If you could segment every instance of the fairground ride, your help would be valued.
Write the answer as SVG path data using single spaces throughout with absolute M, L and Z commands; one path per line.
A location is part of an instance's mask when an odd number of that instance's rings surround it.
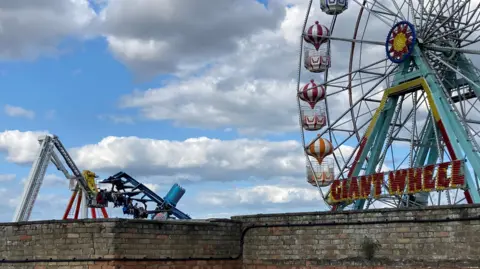
M 81 172 L 57 136 L 44 135 L 39 138 L 40 147 L 29 174 L 21 199 L 14 216 L 13 222 L 28 221 L 30 217 L 50 162 L 54 164 L 57 170 L 61 171 L 69 182 L 69 187 L 72 194 L 62 219 L 96 218 L 100 217 L 109 218 L 106 209 L 110 202 L 115 207 L 123 207 L 123 214 L 132 215 L 136 218 L 171 219 L 175 217 L 179 219 L 190 219 L 190 216 L 176 208 L 178 202 L 184 194 L 186 190 L 175 183 L 163 199 L 143 184 L 124 172 L 120 172 L 101 181 L 100 184 L 111 184 L 109 189 L 99 189 L 95 179 L 99 177 L 93 172 L 85 169 Z M 148 205 L 153 206 L 153 210 L 148 210 Z
M 92 218 L 96 218 L 99 208 L 104 218 L 109 218 L 105 208 L 107 205 L 97 203 L 96 196 L 96 185 L 94 179 L 96 175 L 88 171 L 80 171 L 63 145 L 57 136 L 52 136 L 46 135 L 39 138 L 40 148 L 31 168 L 27 181 L 25 185 L 23 194 L 17 207 L 13 220 L 15 222 L 24 221 L 28 221 L 32 211 L 48 167 L 51 161 L 57 169 L 63 173 L 66 179 L 70 181 L 70 188 L 72 191 L 72 197 L 64 217 L 65 220 L 69 215 L 73 203 L 77 198 L 77 204 L 74 216 L 75 219 L 80 215 L 81 218 L 87 218 L 89 207 Z M 60 157 L 64 160 L 69 170 L 65 166 Z
M 316 1 L 310 0 L 302 29 L 298 70 L 297 96 L 301 134 L 306 157 L 307 181 L 317 188 L 326 205 L 332 210 L 362 210 L 381 207 L 420 207 L 451 204 L 480 203 L 479 182 L 480 170 L 480 81 L 475 56 L 479 55 L 480 3 L 466 0 L 451 1 L 443 0 L 391 0 L 387 1 L 365 0 L 324 0 Z

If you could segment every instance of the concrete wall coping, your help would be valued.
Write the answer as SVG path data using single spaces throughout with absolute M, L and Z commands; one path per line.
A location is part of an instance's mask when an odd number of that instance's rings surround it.
M 115 223 L 119 224 L 129 222 L 127 223 L 150 224 L 178 225 L 207 226 L 218 225 L 222 223 L 241 223 L 241 221 L 234 220 L 228 219 L 203 219 L 181 220 L 169 220 L 159 221 L 161 220 L 154 221 L 147 219 L 137 219 L 115 218 L 110 218 L 106 219 L 100 218 L 98 219 L 79 219 L 75 220 L 71 219 L 65 220 L 58 220 L 54 219 L 50 220 L 40 220 L 20 222 L 0 222 L 0 226 L 18 226 L 27 225 L 50 224 L 58 224 L 79 223 L 83 224 L 90 223 Z
M 98 219 L 82 219 L 74 220 L 70 219 L 66 220 L 41 220 L 22 222 L 0 222 L 0 226 L 17 226 L 43 224 L 49 224 L 88 223 L 116 223 L 120 224 L 126 222 L 130 223 L 147 224 L 182 225 L 206 225 L 204 226 L 218 225 L 222 223 L 226 223 L 239 224 L 248 219 L 252 219 L 270 217 L 275 218 L 289 216 L 310 216 L 343 215 L 356 215 L 360 214 L 365 215 L 369 215 L 379 213 L 390 214 L 388 213 L 407 212 L 444 211 L 450 209 L 450 210 L 473 209 L 480 209 L 480 204 L 475 204 L 473 205 L 451 205 L 412 209 L 412 208 L 397 209 L 393 208 L 373 209 L 366 211 L 345 211 L 335 212 L 325 211 L 303 212 L 281 213 L 242 215 L 233 216 L 229 219 L 225 218 L 195 219 L 187 220 L 173 220 L 157 221 L 137 219 L 118 218 Z
M 361 214 L 366 215 L 380 213 L 384 213 L 409 212 L 444 211 L 449 209 L 453 210 L 470 209 L 480 209 L 480 204 L 474 204 L 470 205 L 454 205 L 436 206 L 432 206 L 425 208 L 389 208 L 375 209 L 352 211 L 340 211 L 336 212 L 326 211 L 302 212 L 282 213 L 262 214 L 246 215 L 242 215 L 232 216 L 231 219 L 233 220 L 252 219 L 262 217 L 262 218 L 269 217 L 295 216 L 305 216 L 328 215 L 348 215 Z

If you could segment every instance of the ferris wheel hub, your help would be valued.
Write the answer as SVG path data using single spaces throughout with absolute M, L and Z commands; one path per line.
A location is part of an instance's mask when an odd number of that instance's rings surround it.
M 414 25 L 407 21 L 400 21 L 393 26 L 387 35 L 386 44 L 385 43 L 387 57 L 394 63 L 400 63 L 406 60 L 412 53 L 414 49 L 414 46 L 417 40 L 416 33 Z
M 439 43 L 440 46 L 446 47 L 457 48 L 457 46 L 454 41 L 445 39 L 440 42 Z M 456 51 L 454 50 L 449 50 L 451 51 L 447 51 L 443 52 L 443 54 L 448 61 L 449 59 L 449 61 L 454 59 L 456 55 Z

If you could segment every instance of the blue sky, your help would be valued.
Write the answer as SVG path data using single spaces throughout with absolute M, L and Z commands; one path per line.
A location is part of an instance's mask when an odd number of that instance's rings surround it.
M 35 139 L 41 131 L 58 135 L 67 148 L 74 148 L 72 155 L 76 160 L 81 169 L 93 169 L 102 179 L 122 169 L 150 186 L 163 196 L 175 181 L 188 189 L 179 206 L 194 217 L 221 217 L 240 214 L 295 210 L 315 210 L 320 208 L 316 192 L 303 181 L 297 186 L 291 183 L 299 181 L 304 169 L 298 158 L 299 135 L 290 118 L 282 119 L 282 115 L 290 115 L 291 105 L 279 118 L 273 127 L 268 124 L 273 107 L 249 109 L 248 103 L 227 107 L 233 114 L 220 121 L 224 108 L 216 108 L 217 103 L 238 101 L 229 99 L 216 101 L 215 96 L 232 89 L 216 89 L 217 93 L 208 91 L 208 86 L 197 94 L 199 82 L 217 77 L 232 81 L 230 86 L 242 89 L 251 75 L 248 70 L 244 77 L 224 72 L 224 68 L 241 68 L 242 63 L 232 66 L 229 57 L 241 49 L 234 42 L 219 48 L 219 57 L 211 57 L 207 48 L 192 62 L 187 54 L 183 60 L 179 51 L 168 51 L 145 57 L 140 54 L 148 50 L 128 47 L 128 41 L 150 42 L 143 37 L 135 35 L 141 28 L 129 33 L 122 33 L 122 25 L 109 24 L 108 18 L 126 16 L 117 11 L 122 1 L 115 6 L 108 1 L 102 3 L 103 9 L 96 4 L 89 6 L 96 8 L 93 15 L 83 6 L 52 1 L 52 8 L 64 8 L 66 13 L 89 17 L 90 22 L 77 25 L 68 20 L 68 16 L 56 18 L 59 25 L 70 25 L 68 31 L 51 28 L 50 33 L 40 33 L 11 47 L 0 47 L 0 97 L 2 109 L 0 120 L 3 126 L 0 167 L 2 175 L 15 175 L 15 179 L 2 181 L 0 192 L 6 193 L 7 205 L 0 208 L 0 221 L 10 221 L 23 186 L 21 181 L 27 177 L 36 151 Z M 205 136 L 209 143 L 224 143 L 210 153 L 211 146 L 197 152 L 206 154 L 202 165 L 171 168 L 185 157 L 155 160 L 156 152 L 152 152 L 151 170 L 142 174 L 141 163 L 133 160 L 145 154 L 134 144 L 137 140 L 162 141 L 172 148 L 164 151 L 183 152 L 188 159 L 196 160 L 188 149 L 196 144 L 180 146 L 172 142 Z M 51 164 L 34 210 L 31 219 L 60 218 L 70 193 L 57 170 Z M 260 1 L 264 6 L 259 7 L 252 3 L 245 4 L 252 7 L 252 14 L 239 14 L 231 20 L 259 20 L 259 24 L 240 30 L 243 39 L 255 38 L 259 31 L 276 31 L 274 38 L 282 39 L 278 23 L 285 19 L 286 9 L 276 4 L 271 7 L 266 1 Z M 189 103 L 198 111 L 188 116 L 176 117 L 175 106 L 159 117 L 150 116 L 143 109 L 159 110 L 172 103 L 123 106 L 127 99 L 132 100 L 137 91 L 145 104 L 149 99 L 142 95 L 149 89 L 175 91 L 176 85 L 185 88 L 185 82 L 187 86 L 172 102 Z M 109 136 L 117 139 L 119 149 L 111 148 L 116 160 L 111 160 L 98 143 Z M 41 17 L 50 7 L 39 10 L 38 24 L 49 23 L 46 17 Z M 22 6 L 8 11 L 17 16 L 30 6 Z M 120 144 L 121 137 L 134 137 L 130 145 Z M 139 10 L 134 19 L 142 20 L 148 10 Z M 169 54 L 175 54 L 174 63 L 161 61 Z M 230 158 L 230 165 L 215 164 L 223 158 Z M 102 165 L 124 159 L 132 160 L 123 164 Z M 140 22 L 134 26 L 148 28 L 152 22 Z M 269 85 L 276 78 L 266 78 L 261 83 Z M 155 42 L 174 42 L 170 40 L 152 37 Z M 155 1 L 144 1 L 145 5 L 155 8 Z M 10 33 L 28 31 L 28 27 L 15 29 Z M 245 164 L 254 159 L 245 153 L 260 158 L 252 164 Z M 252 115 L 243 116 L 241 109 L 247 109 Z M 94 147 L 97 151 L 81 155 L 88 151 L 88 147 Z M 102 12 L 110 15 L 107 19 L 101 18 Z M 111 211 L 115 216 L 124 217 L 117 211 Z M 285 167 L 285 158 L 293 162 Z M 265 94 L 271 90 L 257 88 Z M 18 112 L 9 114 L 8 107 Z M 252 124 L 247 116 L 256 118 Z M 158 63 L 150 59 L 160 57 Z M 202 99 L 202 108 L 196 98 Z M 235 151 L 229 150 L 230 142 Z M 178 111 L 189 109 L 187 105 Z M 185 61 L 189 66 L 180 66 Z M 223 202 L 233 198 L 230 203 Z

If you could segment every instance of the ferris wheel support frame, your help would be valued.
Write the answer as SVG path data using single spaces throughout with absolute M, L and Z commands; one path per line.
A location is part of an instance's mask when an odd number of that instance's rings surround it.
M 470 60 L 465 57 L 464 54 L 460 54 L 459 56 L 461 64 L 460 67 L 461 71 L 463 71 L 459 74 L 462 75 L 466 77 L 467 82 L 476 95 L 476 96 L 480 98 L 480 73 L 475 67 Z
M 428 102 L 431 108 L 433 117 L 435 121 L 435 126 L 431 123 L 431 129 L 425 132 L 434 133 L 438 130 L 446 144 L 447 149 L 452 159 L 458 159 L 464 156 L 470 163 L 475 173 L 480 176 L 480 156 L 475 151 L 471 145 L 469 137 L 464 128 L 454 114 L 454 105 L 451 101 L 451 97 L 447 96 L 439 79 L 431 68 L 422 57 L 422 54 L 418 45 L 415 45 L 413 53 L 407 61 L 402 63 L 402 67 L 405 72 L 412 62 L 418 67 L 418 70 L 407 73 L 403 72 L 396 76 L 391 88 L 398 87 L 404 91 L 417 86 L 416 90 L 423 89 L 427 94 Z M 380 150 L 372 151 L 373 146 L 377 143 L 384 143 L 394 110 L 399 95 L 393 95 L 387 89 L 385 98 L 377 110 L 371 123 L 362 139 L 353 165 L 349 172 L 348 177 L 357 176 L 362 168 L 368 154 L 371 153 L 365 174 L 371 174 L 375 172 Z M 465 196 L 468 203 L 480 203 L 480 196 L 477 191 L 469 192 L 469 188 L 473 188 L 478 184 L 475 184 L 476 178 L 472 177 L 470 171 L 465 170 L 466 183 Z M 431 145 L 429 149 L 425 149 L 416 157 L 415 164 L 420 166 L 430 151 L 430 153 L 427 164 L 435 163 L 439 153 L 437 148 Z M 365 202 L 364 198 L 355 201 L 355 210 L 363 209 Z M 424 135 L 423 142 L 428 142 L 428 136 Z M 451 138 L 456 139 L 456 143 L 451 143 Z

